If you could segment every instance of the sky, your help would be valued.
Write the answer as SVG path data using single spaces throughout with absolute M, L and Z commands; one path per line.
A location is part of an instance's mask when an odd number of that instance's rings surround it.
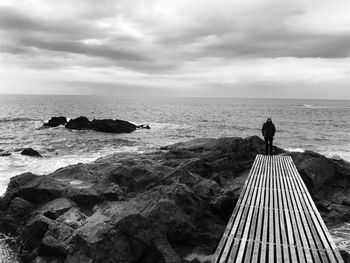
M 217 1 L 211 0 L 99 0 L 0 0 L 0 93 L 45 94 L 69 94 L 123 96 L 171 96 L 216 97 L 350 99 L 350 0 L 319 1 L 311 0 L 223 0 Z

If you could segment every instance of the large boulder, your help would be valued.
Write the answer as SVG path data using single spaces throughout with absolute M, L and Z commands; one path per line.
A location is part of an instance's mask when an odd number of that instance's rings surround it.
M 37 151 L 31 148 L 24 148 L 21 152 L 22 155 L 25 155 L 35 157 L 42 157 L 42 155 Z
M 51 118 L 48 122 L 43 124 L 44 127 L 56 127 L 67 123 L 67 118 L 62 116 L 58 117 L 51 117 Z
M 80 116 L 80 117 L 73 119 L 69 120 L 69 121 L 65 126 L 66 128 L 76 130 L 80 130 L 89 129 L 90 127 L 90 122 L 88 118 L 83 116 Z
M 67 183 L 61 182 L 55 179 L 50 176 L 41 176 L 35 175 L 31 173 L 25 173 L 11 178 L 7 190 L 5 194 L 0 200 L 0 209 L 4 210 L 8 208 L 14 199 L 18 197 L 34 204 L 39 204 L 46 203 L 50 201 L 63 196 L 65 192 L 67 187 Z

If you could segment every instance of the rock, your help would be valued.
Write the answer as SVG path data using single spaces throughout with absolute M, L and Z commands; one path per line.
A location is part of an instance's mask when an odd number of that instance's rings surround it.
M 350 163 L 340 160 L 329 159 L 317 153 L 310 151 L 306 151 L 302 153 L 290 153 L 297 168 L 312 197 L 322 216 L 326 223 L 330 222 L 335 223 L 350 219 L 350 207 L 349 203 L 350 199 Z
M 59 117 L 51 117 L 51 118 L 48 122 L 43 124 L 43 126 L 48 127 L 56 127 L 67 123 L 67 121 L 66 117 L 61 116 Z
M 167 146 L 157 151 L 142 154 L 132 153 L 118 153 L 101 158 L 89 164 L 78 164 L 62 168 L 49 175 L 38 176 L 31 173 L 27 173 L 13 177 L 4 196 L 0 198 L 0 230 L 14 234 L 17 239 L 19 254 L 23 262 L 37 262 L 54 263 L 102 262 L 149 263 L 182 263 L 189 253 L 197 255 L 212 255 L 215 250 L 233 210 L 256 155 L 265 151 L 263 140 L 255 136 L 244 138 L 199 139 Z M 319 209 L 326 222 L 350 219 L 350 168 L 348 163 L 329 159 L 311 152 L 291 154 Z M 92 122 L 82 117 L 70 123 L 77 129 L 86 129 L 113 130 L 113 123 L 95 122 L 95 129 L 90 126 Z M 282 149 L 276 148 L 276 152 L 286 154 Z
M 166 174 L 171 172 L 171 168 L 163 167 L 165 166 L 158 165 L 154 162 L 149 160 L 145 162 L 135 162 L 133 158 L 129 160 L 126 160 L 127 165 L 121 165 L 117 167 L 110 171 L 110 179 L 117 184 L 123 187 L 127 187 L 128 190 L 133 192 L 138 191 L 144 190 L 152 183 L 157 180 L 160 180 L 166 177 Z
M 80 130 L 93 130 L 101 132 L 112 133 L 129 133 L 136 130 L 137 126 L 133 124 L 126 121 L 120 120 L 105 119 L 99 120 L 95 119 L 91 121 L 88 120 L 88 118 L 82 116 L 75 119 L 72 119 L 67 123 L 65 127 L 69 129 Z
M 0 231 L 9 234 L 19 234 L 23 231 L 22 227 L 32 216 L 33 211 L 35 210 L 35 206 L 31 203 L 19 197 L 14 197 L 8 205 L 7 214 L 3 215 L 0 211 L 0 218 L 1 216 L 0 225 Z
M 42 256 L 65 256 L 72 253 L 74 249 L 74 237 L 75 239 L 74 229 L 69 226 L 65 224 L 53 224 L 49 226 L 48 230 L 45 234 L 39 245 L 38 254 Z
M 47 217 L 54 220 L 69 210 L 74 206 L 74 203 L 70 200 L 66 198 L 58 198 L 47 203 L 42 207 L 40 208 L 40 212 L 44 214 Z
M 117 227 L 122 234 L 129 240 L 129 243 L 133 252 L 135 262 L 161 262 L 163 258 L 162 254 L 160 252 L 157 248 L 156 239 L 158 234 L 152 228 L 151 222 L 139 214 L 135 214 L 126 217 L 118 222 Z
M 130 123 L 126 121 L 120 120 L 115 120 L 109 119 L 97 120 L 95 119 L 91 121 L 90 125 L 91 129 L 97 131 L 101 132 L 114 133 L 130 133 L 136 130 L 136 125 Z
M 215 214 L 218 214 L 221 218 L 227 222 L 228 222 L 231 216 L 234 209 L 236 203 L 237 203 L 239 196 L 238 194 L 231 191 L 227 191 L 222 195 L 218 196 L 215 200 L 212 201 L 211 206 Z
M 67 197 L 72 200 L 76 202 L 78 204 L 84 207 L 91 207 L 98 203 L 102 201 L 103 199 L 97 191 L 93 188 L 69 188 L 67 192 Z
M 31 262 L 31 260 L 35 259 L 37 255 L 37 250 L 43 238 L 53 221 L 49 219 L 42 215 L 38 215 L 34 217 L 26 224 L 24 232 L 21 237 L 19 254 L 21 259 L 25 262 Z
M 11 201 L 8 212 L 9 211 L 11 215 L 15 217 L 17 221 L 22 221 L 26 220 L 30 218 L 35 206 L 29 202 L 19 197 L 16 197 Z
M 57 220 L 56 220 L 58 223 L 67 225 L 74 229 L 76 229 L 84 225 L 85 222 L 87 217 L 76 208 L 74 207 L 72 208 L 57 218 Z
M 55 171 L 51 176 L 59 180 L 67 180 L 67 181 L 71 180 L 75 180 L 88 181 L 95 178 L 95 176 L 89 171 L 89 167 L 85 164 L 80 163 L 75 165 L 70 165 L 66 167 L 61 168 Z
M 69 120 L 69 121 L 65 126 L 66 128 L 76 130 L 80 130 L 89 129 L 90 122 L 88 118 L 83 116 L 77 117 L 79 118 Z
M 42 155 L 40 153 L 35 150 L 31 148 L 24 148 L 21 152 L 22 155 L 25 155 L 35 157 L 42 157 Z
M 67 184 L 59 181 L 49 176 L 38 176 L 31 173 L 25 173 L 11 178 L 5 195 L 1 198 L 0 203 L 0 209 L 6 209 L 11 203 L 12 199 L 18 197 L 29 202 L 38 204 L 39 203 L 46 203 L 50 201 L 63 196 L 66 190 Z
M 344 261 L 344 263 L 350 263 L 350 254 L 344 250 L 340 250 L 340 252 L 339 250 L 340 254 L 342 257 Z
M 4 157 L 12 155 L 11 154 L 11 152 L 1 149 L 0 150 L 0 157 Z

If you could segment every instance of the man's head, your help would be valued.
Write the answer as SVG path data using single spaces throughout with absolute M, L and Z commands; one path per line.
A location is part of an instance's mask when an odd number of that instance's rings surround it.
M 271 123 L 272 121 L 271 117 L 268 117 L 267 120 L 267 122 Z

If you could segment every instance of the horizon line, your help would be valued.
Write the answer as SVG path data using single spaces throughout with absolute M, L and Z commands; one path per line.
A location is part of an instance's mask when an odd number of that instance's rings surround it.
M 343 99 L 337 98 L 300 98 L 290 97 L 292 98 L 282 97 L 279 98 L 277 97 L 230 97 L 232 96 L 227 97 L 217 96 L 219 97 L 211 96 L 155 96 L 157 95 L 150 96 L 152 95 L 147 96 L 143 95 L 144 96 L 126 95 L 112 95 L 90 94 L 67 94 L 57 93 L 53 94 L 43 93 L 1 93 L 0 91 L 0 96 L 6 95 L 11 96 L 70 96 L 101 97 L 112 97 L 129 98 L 133 97 L 134 98 L 185 98 L 183 99 L 189 98 L 196 99 L 194 98 L 201 99 L 246 99 L 281 100 L 319 100 L 342 101 L 346 101 L 350 100 L 350 98 L 341 98 Z

